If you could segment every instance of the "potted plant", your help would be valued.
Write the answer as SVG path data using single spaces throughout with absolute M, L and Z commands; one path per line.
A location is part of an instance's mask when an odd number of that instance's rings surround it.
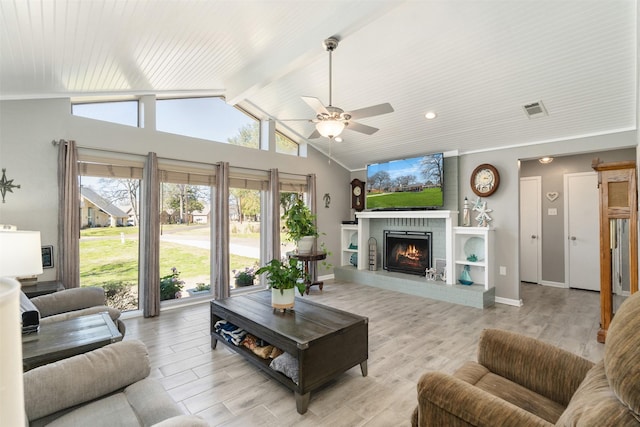
M 272 307 L 282 310 L 293 307 L 295 298 L 295 289 L 299 291 L 300 295 L 304 294 L 306 287 L 304 283 L 305 273 L 300 267 L 296 259 L 290 258 L 281 260 L 277 259 L 273 259 L 264 266 L 257 270 L 256 274 L 261 274 L 266 273 L 267 281 L 272 292 Z
M 254 281 L 256 273 L 255 268 L 257 267 L 254 266 L 250 267 L 245 267 L 244 270 L 232 270 L 235 280 L 235 284 L 237 287 L 250 286 L 254 285 Z
M 193 288 L 187 289 L 187 291 L 191 297 L 192 296 L 206 295 L 210 294 L 210 285 L 202 282 L 198 283 L 195 284 L 197 285 Z
M 285 220 L 286 233 L 288 238 L 292 241 L 296 242 L 298 253 L 303 254 L 311 252 L 316 238 L 319 234 L 315 223 L 316 217 L 304 203 L 301 197 L 298 197 L 295 202 L 285 213 L 282 218 Z

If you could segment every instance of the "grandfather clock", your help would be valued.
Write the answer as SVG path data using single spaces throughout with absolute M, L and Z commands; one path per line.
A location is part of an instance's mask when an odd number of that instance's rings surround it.
M 603 163 L 597 158 L 592 161 L 592 168 L 598 172 L 600 227 L 600 283 L 601 317 L 600 328 L 597 334 L 598 342 L 604 343 L 608 329 L 614 314 L 613 287 L 628 283 L 628 289 L 631 294 L 638 291 L 638 237 L 637 214 L 637 189 L 636 166 L 635 161 L 627 161 Z

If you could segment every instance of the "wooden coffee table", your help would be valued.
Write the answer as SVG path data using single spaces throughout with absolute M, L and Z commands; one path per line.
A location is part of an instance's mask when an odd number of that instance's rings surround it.
M 93 350 L 114 342 L 121 341 L 123 337 L 107 312 L 90 315 L 81 316 L 67 320 L 40 325 L 40 330 L 36 333 L 22 335 L 23 369 L 27 371 L 39 366 Z
M 271 291 L 262 291 L 211 302 L 211 346 L 215 349 L 218 341 L 224 343 L 267 374 L 295 392 L 297 412 L 304 414 L 307 410 L 310 397 L 310 393 L 359 363 L 363 377 L 367 375 L 368 343 L 368 318 L 312 302 L 304 298 L 296 297 L 294 310 L 276 311 L 271 306 Z M 268 367 L 272 359 L 262 359 L 244 347 L 231 344 L 215 332 L 214 325 L 218 320 L 225 320 L 292 355 L 298 362 L 298 384 L 294 383 L 290 378 Z

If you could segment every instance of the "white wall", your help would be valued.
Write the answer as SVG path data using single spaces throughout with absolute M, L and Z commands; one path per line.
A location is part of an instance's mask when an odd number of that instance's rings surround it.
M 72 116 L 69 98 L 44 100 L 0 101 L 0 167 L 7 169 L 7 178 L 22 186 L 6 196 L 6 203 L 0 203 L 0 224 L 15 224 L 20 229 L 40 230 L 42 234 L 42 245 L 53 245 L 57 251 L 57 214 L 58 210 L 57 181 L 57 149 L 50 142 L 58 139 L 75 140 L 79 147 L 95 148 L 144 155 L 151 151 L 156 152 L 159 157 L 190 161 L 213 163 L 226 160 L 232 166 L 261 169 L 278 168 L 281 173 L 309 174 L 314 172 L 317 176 L 317 199 L 318 223 L 320 231 L 327 234 L 320 238 L 333 254 L 327 261 L 339 266 L 340 222 L 349 218 L 349 191 L 350 173 L 342 167 L 309 146 L 306 159 L 287 155 L 212 142 L 144 129 L 124 126 L 85 118 Z M 39 280 L 55 280 L 55 269 L 46 270 Z M 326 192 L 331 194 L 331 208 L 324 208 L 322 197 Z M 320 275 L 333 273 L 320 270 Z

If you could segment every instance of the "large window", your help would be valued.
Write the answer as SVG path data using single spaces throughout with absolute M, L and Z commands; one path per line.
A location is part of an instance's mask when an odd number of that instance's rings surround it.
M 295 155 L 295 156 L 299 155 L 299 145 L 295 142 L 286 136 L 276 131 L 275 137 L 276 145 L 276 152 L 284 154 Z
M 81 193 L 81 208 L 80 213 L 81 229 L 79 246 L 80 268 L 80 286 L 102 286 L 106 293 L 108 305 L 125 311 L 138 309 L 138 252 L 139 230 L 138 226 L 139 210 L 139 193 L 140 181 L 136 176 L 141 175 L 141 170 L 134 168 L 112 168 L 112 170 L 133 171 L 133 178 L 110 178 L 98 175 L 85 175 L 80 177 Z
M 230 244 L 229 250 L 231 275 L 231 289 L 237 289 L 246 288 L 258 284 L 258 280 L 254 273 L 259 267 L 261 256 L 261 195 L 259 190 L 240 188 L 229 188 Z
M 217 97 L 201 98 L 167 99 L 156 100 L 156 122 L 157 130 L 181 135 L 253 148 L 259 148 L 259 121 L 240 110 L 229 105 L 221 98 Z
M 139 127 L 138 105 L 138 101 L 115 101 L 113 102 L 85 103 L 73 103 L 71 107 L 73 115 L 125 125 Z
M 161 170 L 160 217 L 160 300 L 167 300 L 199 296 L 211 296 L 211 216 L 213 176 L 194 172 Z

